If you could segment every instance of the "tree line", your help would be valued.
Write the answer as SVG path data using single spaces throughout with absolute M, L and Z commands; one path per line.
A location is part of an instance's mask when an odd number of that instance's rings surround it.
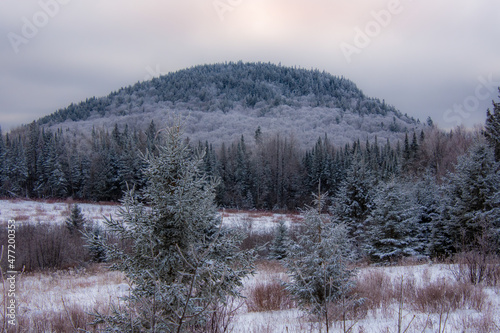
M 258 127 L 253 138 L 242 137 L 236 142 L 215 147 L 208 142 L 192 144 L 185 140 L 192 151 L 203 155 L 201 167 L 206 174 L 218 180 L 216 188 L 216 202 L 219 206 L 249 209 L 297 210 L 311 203 L 311 193 L 328 193 L 327 206 L 332 215 L 344 222 L 360 253 L 381 260 L 408 255 L 444 255 L 458 251 L 464 245 L 485 243 L 487 238 L 498 237 L 500 206 L 499 176 L 500 118 L 499 104 L 495 102 L 493 111 L 488 110 L 486 123 L 483 130 L 469 131 L 459 127 L 449 132 L 442 131 L 431 123 L 419 132 L 410 132 L 399 142 L 356 141 L 341 147 L 331 144 L 326 134 L 318 138 L 315 146 L 303 152 L 294 138 L 262 132 Z M 158 147 L 163 145 L 161 131 L 153 121 L 144 133 L 116 126 L 112 130 L 94 129 L 89 136 L 76 137 L 59 131 L 48 131 L 34 123 L 0 137 L 0 194 L 7 197 L 50 198 L 119 201 L 127 188 L 141 189 L 144 185 L 144 155 L 158 155 Z
M 407 133 L 404 142 L 355 141 L 342 147 L 333 145 L 326 134 L 320 136 L 314 146 L 304 151 L 296 139 L 278 134 L 263 133 L 259 127 L 252 138 L 242 136 L 238 141 L 215 147 L 208 142 L 189 143 L 194 150 L 203 152 L 204 172 L 219 179 L 216 201 L 221 207 L 296 210 L 309 201 L 318 184 L 332 195 L 338 192 L 354 161 L 361 156 L 365 167 L 377 180 L 386 180 L 392 177 L 421 171 L 427 168 L 433 169 L 436 175 L 442 175 L 456 158 L 456 153 L 446 151 L 446 146 L 467 146 L 468 134 L 460 129 L 452 133 L 445 133 L 432 126 L 420 132 Z M 113 129 L 95 128 L 88 135 L 59 131 L 52 132 L 35 122 L 0 137 L 0 197 L 63 198 L 71 197 L 78 200 L 105 201 L 118 201 L 127 187 L 135 187 L 139 189 L 144 185 L 142 173 L 144 154 L 157 154 L 157 145 L 161 145 L 161 127 L 152 121 L 146 131 L 131 130 L 127 125 L 120 129 L 116 124 Z

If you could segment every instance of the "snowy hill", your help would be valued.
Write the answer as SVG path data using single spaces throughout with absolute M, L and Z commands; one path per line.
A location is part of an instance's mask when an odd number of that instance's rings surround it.
M 184 122 L 186 134 L 193 142 L 206 141 L 216 144 L 232 142 L 243 134 L 251 138 L 260 125 L 263 134 L 292 136 L 305 147 L 311 147 L 319 137 L 327 133 L 334 144 L 342 145 L 358 139 L 401 139 L 401 134 L 418 126 L 416 120 L 400 113 L 397 109 L 375 98 L 369 98 L 350 80 L 324 72 L 286 67 L 271 64 L 240 62 L 197 66 L 172 73 L 127 87 L 100 98 L 92 97 L 78 104 L 73 104 L 41 119 L 37 123 L 53 128 L 88 133 L 95 127 L 111 128 L 116 124 L 122 128 L 126 123 L 130 129 L 145 130 L 152 120 L 161 126 L 169 125 L 178 117 Z

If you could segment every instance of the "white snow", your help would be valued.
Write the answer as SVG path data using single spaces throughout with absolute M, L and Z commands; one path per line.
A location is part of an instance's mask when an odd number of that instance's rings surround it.
M 30 200 L 12 199 L 10 200 L 0 200 L 0 225 L 7 225 L 7 220 L 15 220 L 17 224 L 26 223 L 40 223 L 59 224 L 64 223 L 70 214 L 72 204 L 78 204 L 85 218 L 90 222 L 102 225 L 105 219 L 111 217 L 118 218 L 118 210 L 120 206 L 116 204 L 106 203 L 81 203 L 69 201 L 65 202 L 49 202 L 41 200 L 34 201 Z M 261 233 L 274 232 L 278 222 L 282 219 L 288 227 L 301 220 L 301 216 L 296 214 L 288 214 L 269 212 L 228 210 L 224 210 L 219 213 L 223 216 L 223 226 L 241 228 L 245 231 L 255 233 Z
M 63 311 L 65 304 L 79 305 L 88 312 L 97 307 L 105 308 L 129 292 L 129 287 L 121 272 L 109 272 L 101 268 L 94 271 L 75 271 L 19 275 L 17 287 L 18 313 L 23 316 L 37 316 L 48 311 Z M 318 323 L 312 323 L 308 317 L 298 309 L 267 312 L 248 312 L 242 299 L 235 306 L 241 305 L 232 321 L 232 332 L 318 332 Z M 13 219 L 20 223 L 63 223 L 70 213 L 70 203 L 66 202 L 51 203 L 40 201 L 18 200 L 0 200 L 0 227 L 6 226 L 8 220 Z M 500 332 L 500 321 L 498 317 L 500 310 L 500 287 L 483 287 L 487 298 L 481 312 L 473 309 L 460 309 L 449 314 L 445 332 L 479 332 L 478 326 L 493 322 L 496 326 L 491 332 Z M 455 282 L 450 265 L 426 263 L 418 265 L 379 267 L 369 266 L 359 268 L 359 279 L 378 271 L 386 275 L 394 285 L 398 285 L 403 277 L 405 281 L 412 280 L 419 286 L 443 280 Z M 300 221 L 301 217 L 296 215 L 262 212 L 223 211 L 224 226 L 237 227 L 256 233 L 273 232 L 279 220 L 284 220 L 289 227 Z M 367 316 L 357 322 L 349 322 L 354 325 L 352 332 L 397 332 L 398 312 L 398 302 L 392 302 L 389 307 L 383 309 L 369 310 Z M 409 325 L 407 332 L 438 332 L 439 314 L 418 313 L 405 304 L 403 314 L 403 330 Z M 245 279 L 242 293 L 246 296 L 254 284 L 275 280 L 286 280 L 288 275 L 283 271 L 270 270 L 259 266 L 258 273 Z M 91 222 L 102 223 L 103 215 L 116 217 L 116 213 L 119 206 L 83 203 L 79 204 L 85 217 Z M 329 332 L 342 332 L 340 322 Z

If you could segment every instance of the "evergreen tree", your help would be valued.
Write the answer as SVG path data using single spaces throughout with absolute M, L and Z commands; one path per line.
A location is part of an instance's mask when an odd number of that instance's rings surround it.
M 494 149 L 496 162 L 500 161 L 500 102 L 498 103 L 493 102 L 493 113 L 488 108 L 484 134 L 490 144 Z M 500 93 L 500 87 L 499 90 Z
M 329 316 L 329 307 L 346 296 L 353 286 L 354 271 L 348 268 L 349 263 L 353 260 L 347 229 L 344 224 L 338 224 L 332 221 L 328 216 L 321 213 L 326 196 L 320 194 L 315 197 L 316 208 L 308 208 L 304 213 L 304 222 L 303 229 L 296 242 L 291 242 L 285 261 L 285 265 L 292 281 L 285 284 L 287 289 L 299 303 L 302 308 L 326 323 L 327 331 L 331 320 Z
M 0 196 L 6 195 L 3 192 L 3 185 L 5 181 L 6 170 L 5 167 L 6 150 L 5 146 L 4 139 L 1 128 L 0 126 Z
M 354 238 L 356 247 L 361 246 L 361 242 L 363 226 L 363 222 L 370 213 L 373 208 L 373 190 L 377 180 L 371 171 L 367 166 L 365 160 L 360 151 L 356 149 L 352 158 L 351 163 L 346 172 L 346 176 L 337 194 L 333 199 L 333 205 L 330 210 L 339 220 L 345 224 L 349 231 L 350 236 Z
M 4 164 L 4 174 L 3 191 L 9 196 L 26 196 L 28 193 L 27 189 L 28 171 L 25 152 L 21 137 L 13 138 L 11 139 L 7 134 L 5 144 L 6 150 Z
M 238 196 L 236 200 L 240 203 L 238 206 L 242 206 L 244 208 L 253 208 L 254 205 L 252 196 L 251 191 L 252 186 L 251 181 L 252 177 L 251 172 L 251 168 L 249 158 L 245 141 L 243 135 L 238 143 L 236 151 L 235 170 L 234 169 L 235 185 L 236 195 Z
M 272 259 L 281 260 L 286 258 L 288 242 L 289 242 L 288 233 L 288 229 L 284 221 L 280 220 L 276 229 L 276 230 L 272 246 L 271 245 L 270 258 Z
M 163 332 L 186 332 L 202 325 L 214 308 L 229 297 L 237 296 L 242 279 L 252 270 L 251 253 L 238 251 L 239 242 L 235 235 L 222 227 L 214 202 L 215 185 L 201 171 L 203 157 L 195 154 L 181 141 L 181 134 L 178 128 L 172 128 L 167 131 L 166 144 L 157 148 L 157 156 L 147 154 L 146 159 L 147 166 L 144 172 L 147 183 L 140 196 L 131 191 L 125 195 L 120 213 L 121 220 L 108 219 L 106 223 L 109 230 L 131 245 L 125 250 L 87 234 L 87 239 L 90 245 L 103 247 L 106 251 L 108 258 L 113 260 L 113 269 L 124 272 L 133 288 L 130 296 L 126 298 L 127 304 L 126 311 L 117 308 L 111 316 L 97 315 L 97 321 L 105 323 L 110 330 L 120 331 Z
M 26 187 L 27 185 L 28 195 L 30 196 L 34 195 L 35 184 L 37 179 L 40 175 L 40 170 L 37 169 L 40 150 L 39 144 L 41 135 L 40 133 L 40 129 L 37 123 L 34 120 L 29 126 L 28 138 L 26 147 L 25 151 L 26 155 L 27 181 Z
M 456 166 L 456 171 L 448 177 L 446 185 L 448 200 L 446 210 L 448 214 L 447 228 L 450 237 L 456 250 L 466 250 L 480 246 L 479 241 L 486 237 L 498 238 L 500 227 L 500 187 L 500 165 L 495 160 L 493 149 L 483 142 L 477 142 L 466 155 L 460 157 Z
M 84 230 L 86 221 L 83 214 L 82 213 L 80 207 L 76 204 L 74 204 L 71 209 L 71 211 L 70 215 L 66 221 L 65 220 L 66 226 L 72 235 L 74 235 L 78 232 Z
M 435 227 L 439 228 L 439 224 L 441 223 L 441 213 L 443 198 L 441 189 L 436 182 L 435 176 L 428 171 L 426 171 L 413 187 L 411 194 L 414 201 L 415 210 L 418 214 L 417 218 L 418 228 L 418 233 L 416 236 L 416 244 L 415 249 L 419 254 L 428 255 L 437 255 L 438 253 L 431 251 L 434 249 L 434 245 L 438 245 L 441 241 L 434 238 Z M 436 244 L 433 243 L 436 239 Z
M 380 261 L 398 259 L 404 256 L 414 256 L 422 254 L 417 251 L 417 249 L 424 250 L 426 246 L 418 243 L 418 236 L 421 231 L 421 225 L 419 225 L 420 207 L 415 202 L 415 198 L 407 183 L 392 181 L 388 183 L 382 183 L 378 186 L 373 202 L 374 208 L 369 216 L 364 223 L 363 233 L 362 237 L 365 237 L 364 245 L 365 251 L 373 260 Z

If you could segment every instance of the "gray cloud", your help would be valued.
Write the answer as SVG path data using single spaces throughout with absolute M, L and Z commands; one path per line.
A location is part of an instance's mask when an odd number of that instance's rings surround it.
M 484 122 L 484 113 L 498 95 L 488 90 L 488 98 L 480 98 L 476 106 L 474 99 L 480 77 L 500 81 L 500 45 L 496 41 L 500 28 L 497 22 L 500 5 L 497 0 L 483 0 L 477 2 L 444 0 L 439 2 L 400 0 L 398 13 L 390 16 L 390 22 L 373 33 L 368 46 L 359 49 L 349 63 L 340 48 L 341 43 L 354 43 L 357 29 L 364 29 L 377 23 L 373 13 L 381 13 L 390 9 L 395 0 L 358 1 L 354 2 L 342 1 L 264 0 L 218 1 L 229 5 L 223 13 L 214 9 L 215 0 L 189 0 L 178 2 L 147 0 L 69 1 L 58 9 L 26 44 L 19 44 L 19 52 L 15 53 L 8 38 L 10 31 L 20 35 L 26 20 L 33 22 L 37 15 L 43 19 L 41 3 L 47 4 L 62 0 L 17 1 L 5 0 L 0 3 L 0 125 L 4 128 L 31 121 L 65 106 L 92 96 L 101 96 L 150 76 L 153 69 L 164 73 L 200 64 L 227 61 L 268 61 L 306 68 L 316 68 L 352 79 L 366 94 L 383 99 L 399 108 L 402 112 L 423 120 L 430 116 L 443 127 L 449 128 L 459 123 L 469 126 Z M 452 108 L 465 102 L 470 103 L 467 117 Z

